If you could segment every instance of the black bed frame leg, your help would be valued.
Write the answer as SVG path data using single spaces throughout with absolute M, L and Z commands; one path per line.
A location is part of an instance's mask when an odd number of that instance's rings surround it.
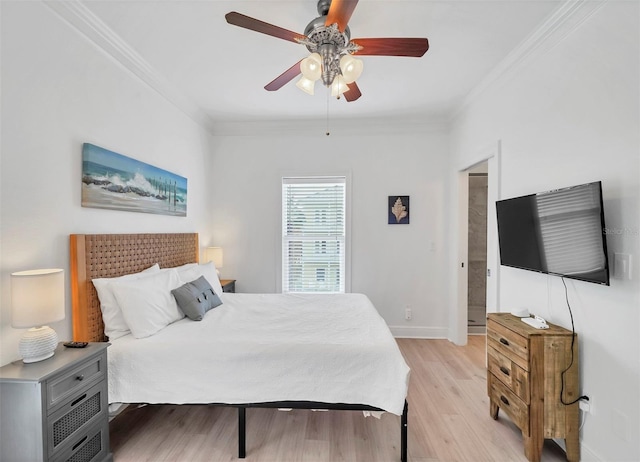
M 246 455 L 246 407 L 241 407 L 241 405 L 238 409 L 238 456 L 240 459 L 244 459 Z
M 408 426 L 408 403 L 405 399 L 405 402 L 402 416 L 401 417 L 401 462 L 407 462 L 407 448 Z

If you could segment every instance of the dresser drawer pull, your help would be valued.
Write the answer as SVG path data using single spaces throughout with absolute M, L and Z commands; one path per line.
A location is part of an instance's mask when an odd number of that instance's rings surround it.
M 78 381 L 83 381 L 84 379 L 84 375 L 79 375 L 74 378 Z
M 86 396 L 88 395 L 84 394 L 71 403 L 72 408 L 74 406 L 86 398 Z
M 73 451 L 79 447 L 87 438 L 87 436 L 84 436 L 81 440 L 72 447 L 72 451 Z
M 508 376 L 510 375 L 510 371 L 506 368 L 504 366 L 500 366 L 500 371 L 504 374 Z
M 500 399 L 504 404 L 509 405 L 509 402 L 507 398 L 502 395 L 501 394 Z
M 500 338 L 500 343 L 504 344 L 504 345 L 508 346 L 510 345 L 508 341 L 509 340 L 503 339 L 505 338 Z

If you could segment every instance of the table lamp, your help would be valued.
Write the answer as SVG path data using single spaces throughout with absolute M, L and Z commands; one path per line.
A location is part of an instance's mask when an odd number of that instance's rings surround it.
M 213 262 L 215 267 L 219 276 L 219 269 L 223 267 L 223 249 L 220 247 L 207 247 L 205 250 L 205 260 L 208 262 Z
M 58 343 L 58 337 L 55 331 L 46 324 L 65 319 L 65 304 L 64 273 L 63 269 L 41 269 L 11 273 L 11 296 L 12 318 L 11 325 L 15 328 L 28 328 L 20 340 L 19 351 L 25 364 L 41 361 L 52 356 Z

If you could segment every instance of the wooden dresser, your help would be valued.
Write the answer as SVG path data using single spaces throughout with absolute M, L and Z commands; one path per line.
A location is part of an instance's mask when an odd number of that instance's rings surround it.
M 524 452 L 529 461 L 540 461 L 544 438 L 564 438 L 566 443 L 566 454 L 569 461 L 579 461 L 579 404 L 563 405 L 560 396 L 562 391 L 564 403 L 572 402 L 579 397 L 578 348 L 577 335 L 573 343 L 573 364 L 564 375 L 564 388 L 562 384 L 561 374 L 571 363 L 572 332 L 568 330 L 549 323 L 549 329 L 536 329 L 526 324 L 519 318 L 507 313 L 493 313 L 488 315 L 487 330 L 487 349 L 488 361 L 487 386 L 490 399 L 490 413 L 493 419 L 497 419 L 500 408 L 506 413 L 522 432 L 524 443 Z

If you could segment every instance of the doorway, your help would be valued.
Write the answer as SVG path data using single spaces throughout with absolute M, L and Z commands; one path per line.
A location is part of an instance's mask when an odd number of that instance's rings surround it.
M 479 164 L 468 171 L 468 228 L 467 233 L 468 253 L 467 304 L 467 325 L 469 334 L 486 334 L 487 290 L 487 229 L 488 195 L 488 165 L 486 161 Z
M 501 168 L 501 144 L 499 140 L 495 144 L 491 145 L 480 151 L 465 164 L 460 165 L 457 174 L 457 216 L 455 220 L 457 247 L 457 252 L 454 288 L 456 292 L 455 306 L 450 319 L 450 340 L 459 345 L 466 345 L 468 333 L 472 333 L 475 328 L 469 329 L 468 321 L 469 317 L 469 247 L 468 231 L 469 221 L 469 179 L 470 173 L 486 173 L 474 171 L 476 167 L 486 163 L 487 187 L 486 262 L 486 268 L 482 271 L 486 289 L 486 295 L 485 306 L 486 312 L 500 312 L 499 292 L 500 280 L 500 269 L 495 206 L 491 206 L 500 198 Z

